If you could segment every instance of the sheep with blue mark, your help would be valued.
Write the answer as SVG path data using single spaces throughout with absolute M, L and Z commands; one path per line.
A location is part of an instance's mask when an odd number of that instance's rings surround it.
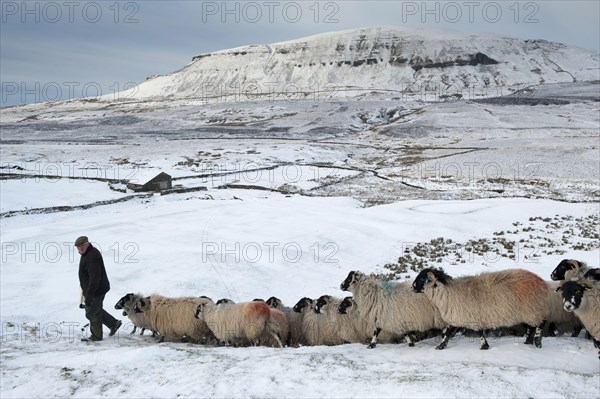
M 344 291 L 350 291 L 361 313 L 373 328 L 371 341 L 367 348 L 375 348 L 378 341 L 378 337 L 382 330 L 401 336 L 405 336 L 409 346 L 414 346 L 411 333 L 426 332 L 437 329 L 441 330 L 446 326 L 438 311 L 427 298 L 412 292 L 410 284 L 404 282 L 384 281 L 357 271 L 351 271 L 339 287 Z

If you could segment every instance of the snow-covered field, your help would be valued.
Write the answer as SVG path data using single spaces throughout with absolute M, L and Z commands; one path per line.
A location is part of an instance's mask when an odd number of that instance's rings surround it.
M 517 337 L 492 338 L 490 351 L 480 351 L 477 338 L 456 337 L 445 351 L 434 351 L 435 338 L 417 344 L 414 349 L 401 345 L 380 345 L 371 351 L 358 344 L 337 347 L 269 348 L 217 348 L 173 342 L 158 344 L 150 336 L 128 335 L 132 325 L 126 325 L 117 336 L 92 344 L 79 342 L 86 319 L 77 305 L 77 258 L 71 242 L 80 234 L 86 234 L 102 249 L 113 287 L 104 301 L 108 309 L 126 292 L 159 293 L 167 295 L 207 295 L 213 298 L 229 297 L 239 301 L 274 295 L 291 305 L 303 296 L 344 295 L 338 287 L 349 271 L 382 272 L 384 263 L 393 261 L 409 246 L 441 236 L 458 241 L 491 236 L 494 231 L 511 229 L 516 221 L 525 223 L 533 216 L 578 218 L 599 213 L 597 205 L 525 199 L 489 199 L 469 201 L 407 201 L 367 208 L 350 198 L 312 198 L 250 191 L 213 189 L 207 192 L 154 197 L 79 211 L 10 217 L 2 219 L 2 397 L 176 397 L 598 397 L 600 364 L 591 341 L 563 336 L 545 338 L 542 350 L 527 346 Z M 552 268 L 565 256 L 555 255 L 530 260 L 523 255 L 511 260 L 491 254 L 470 257 L 464 265 L 445 258 L 442 264 L 449 273 L 457 275 L 517 267 L 527 268 L 548 279 Z M 567 252 L 569 256 L 597 265 L 599 250 Z

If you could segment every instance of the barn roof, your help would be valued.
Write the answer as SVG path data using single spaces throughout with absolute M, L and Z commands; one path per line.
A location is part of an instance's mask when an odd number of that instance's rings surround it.
M 160 175 L 164 175 L 165 179 L 171 179 L 171 176 L 168 174 L 159 170 L 151 170 L 139 169 L 129 177 L 129 182 L 136 184 L 143 185 L 147 183 Z

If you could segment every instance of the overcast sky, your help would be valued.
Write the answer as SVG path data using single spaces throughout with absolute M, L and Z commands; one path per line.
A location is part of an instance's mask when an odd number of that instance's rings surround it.
M 1 106 L 113 93 L 141 82 L 151 75 L 170 73 L 188 64 L 194 55 L 249 44 L 272 43 L 330 31 L 385 25 L 426 28 L 431 27 L 473 32 L 490 32 L 530 39 L 544 39 L 600 51 L 600 2 L 596 0 L 584 1 L 355 1 L 185 1 L 167 0 L 129 1 L 78 1 L 68 0 L 46 1 L 1 1 L 0 52 Z

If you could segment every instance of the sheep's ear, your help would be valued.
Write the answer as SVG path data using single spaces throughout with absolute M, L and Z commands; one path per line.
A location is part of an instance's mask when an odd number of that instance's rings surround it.
M 582 287 L 584 292 L 587 291 L 591 290 L 592 288 L 589 286 L 585 284 L 581 284 Z
M 566 262 L 571 265 L 570 269 L 579 268 L 580 268 L 580 262 L 574 259 L 571 259 Z
M 562 290 L 562 286 L 558 286 L 555 290 L 555 292 L 563 291 Z

